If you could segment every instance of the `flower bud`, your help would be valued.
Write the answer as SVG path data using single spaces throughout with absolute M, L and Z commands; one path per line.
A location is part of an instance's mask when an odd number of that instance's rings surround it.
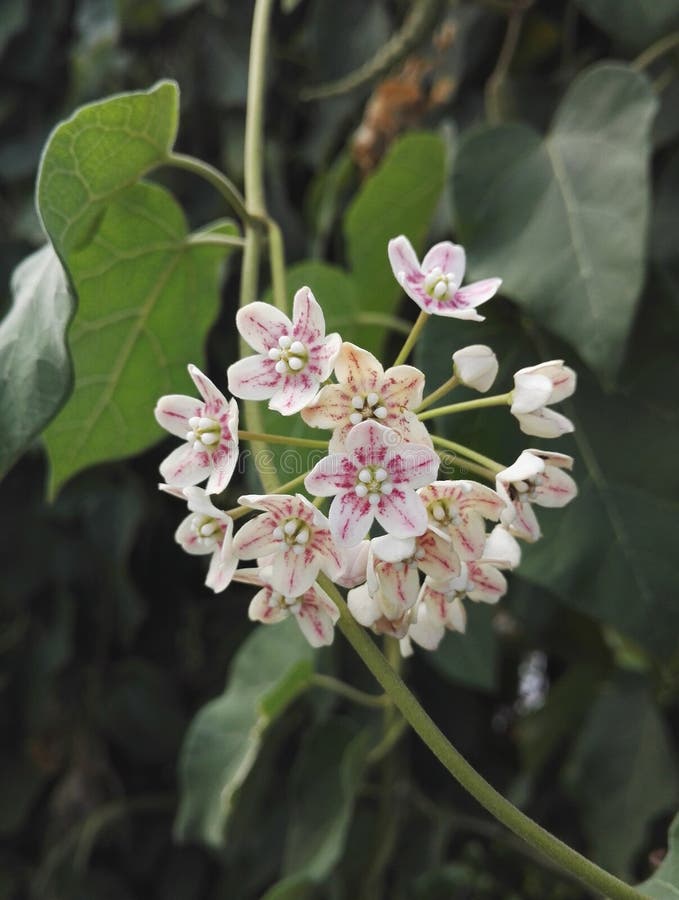
M 455 352 L 452 357 L 455 375 L 462 384 L 483 393 L 487 392 L 494 382 L 499 367 L 496 356 L 490 347 L 483 345 L 471 345 Z

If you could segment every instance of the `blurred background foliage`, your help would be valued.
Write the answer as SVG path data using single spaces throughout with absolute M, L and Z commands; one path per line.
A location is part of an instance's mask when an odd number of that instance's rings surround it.
M 676 555 L 679 221 L 677 0 L 490 0 L 408 3 L 397 0 L 283 0 L 273 19 L 266 152 L 269 205 L 285 236 L 291 290 L 308 281 L 345 337 L 393 353 L 400 337 L 385 342 L 384 315 L 406 327 L 415 310 L 399 297 L 386 263 L 385 240 L 403 230 L 420 245 L 452 236 L 468 248 L 470 277 L 503 276 L 505 296 L 489 305 L 484 327 L 440 320 L 427 329 L 416 358 L 433 385 L 449 376 L 452 350 L 481 340 L 501 357 L 500 389 L 519 367 L 561 355 L 581 374 L 577 394 L 567 410 L 578 430 L 556 449 L 574 453 L 581 497 L 563 512 L 540 511 L 546 539 L 528 550 L 505 602 L 496 610 L 472 609 L 467 636 L 449 635 L 437 654 L 416 654 L 406 675 L 438 724 L 494 785 L 558 835 L 626 879 L 649 879 L 661 861 L 679 794 L 679 605 Z M 41 442 L 25 446 L 43 423 L 15 374 L 35 350 L 36 330 L 18 341 L 8 318 L 0 326 L 2 462 L 8 473 L 0 486 L 0 836 L 0 897 L 66 900 L 249 900 L 253 898 L 468 898 L 576 900 L 584 891 L 486 818 L 407 732 L 387 754 L 378 753 L 382 714 L 329 694 L 314 681 L 313 668 L 373 692 L 370 678 L 342 642 L 312 657 L 293 628 L 252 629 L 245 612 L 249 592 L 235 587 L 216 597 L 201 586 L 201 567 L 172 544 L 178 508 L 156 491 L 157 467 L 169 443 L 120 459 L 162 437 L 151 430 L 131 450 L 99 448 L 66 466 L 64 443 L 47 435 L 53 473 Z M 1 0 L 0 13 L 0 260 L 4 310 L 10 307 L 10 275 L 20 261 L 45 241 L 32 198 L 40 153 L 52 128 L 82 103 L 173 77 L 182 89 L 178 150 L 209 160 L 240 184 L 251 3 L 203 0 Z M 227 267 L 219 309 L 210 256 L 193 343 L 206 342 L 209 371 L 220 385 L 236 351 L 237 264 Z M 443 432 L 507 463 L 528 443 L 504 411 L 486 411 L 447 422 Z M 179 201 L 193 230 L 226 215 L 222 201 L 209 186 L 182 172 L 163 170 L 154 178 Z M 60 337 L 70 313 L 57 289 L 42 333 Z M 43 386 L 56 411 L 70 388 L 58 339 L 50 346 L 64 383 Z M 223 502 L 230 506 L 243 487 L 242 477 Z M 60 490 L 53 504 L 45 501 L 49 481 Z M 140 185 L 150 204 L 166 196 Z

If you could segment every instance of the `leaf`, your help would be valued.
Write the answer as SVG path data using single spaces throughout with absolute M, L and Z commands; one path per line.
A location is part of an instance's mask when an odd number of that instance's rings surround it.
M 314 654 L 293 620 L 275 626 L 258 626 L 241 647 L 235 657 L 225 692 L 200 710 L 191 725 L 185 739 L 179 762 L 180 803 L 175 824 L 175 834 L 179 841 L 200 841 L 216 847 L 223 845 L 224 831 L 235 794 L 255 764 L 261 743 L 268 727 L 309 684 Z
M 668 837 L 668 852 L 660 866 L 651 878 L 638 885 L 637 889 L 645 896 L 651 897 L 655 900 L 677 900 L 679 896 L 679 815 L 676 815 L 670 827 Z
M 467 248 L 473 277 L 502 276 L 504 293 L 525 308 L 550 331 L 569 342 L 599 375 L 611 379 L 617 372 L 633 320 L 643 280 L 649 197 L 648 169 L 650 148 L 649 131 L 657 103 L 646 78 L 620 65 L 602 64 L 589 69 L 575 80 L 557 110 L 551 131 L 544 139 L 531 128 L 520 124 L 481 128 L 467 134 L 460 142 L 453 175 L 453 188 L 460 238 Z
M 679 797 L 679 778 L 672 746 L 664 723 L 642 678 L 622 677 L 602 691 L 591 710 L 564 772 L 565 780 L 583 812 L 583 823 L 595 860 L 610 871 L 623 877 L 629 877 L 634 858 L 646 838 L 648 826 L 656 816 L 671 809 Z
M 333 718 L 316 726 L 306 737 L 295 763 L 291 781 L 292 797 L 284 863 L 284 870 L 288 875 L 303 876 L 314 882 L 320 882 L 330 875 L 342 855 L 356 797 L 369 748 L 369 736 L 366 730 L 359 732 L 346 720 Z
M 585 15 L 606 33 L 630 50 L 640 50 L 679 25 L 679 9 L 675 0 L 576 0 L 577 4 Z
M 36 197 L 39 214 L 58 254 L 67 267 L 69 253 L 87 244 L 92 237 L 106 204 L 119 193 L 164 161 L 173 146 L 178 126 L 179 92 L 175 82 L 162 81 L 147 91 L 122 94 L 82 107 L 53 131 L 44 150 L 38 175 Z
M 79 310 L 69 334 L 76 380 L 72 397 L 44 435 L 51 465 L 50 488 L 52 495 L 71 475 L 94 463 L 132 455 L 158 440 L 162 434 L 153 417 L 154 404 L 163 393 L 191 393 L 193 387 L 185 370 L 189 360 L 202 365 L 204 336 L 218 309 L 220 268 L 225 249 L 198 244 L 188 234 L 183 214 L 170 195 L 161 187 L 138 183 L 117 196 L 108 206 L 91 241 L 81 250 L 69 252 L 68 266 L 79 297 Z M 219 231 L 234 231 L 230 225 Z
M 473 688 L 489 691 L 495 690 L 497 686 L 498 668 L 498 640 L 492 624 L 493 610 L 486 605 L 466 602 L 468 617 L 467 630 L 465 634 L 447 632 L 437 652 L 424 654 L 425 660 L 446 678 Z
M 74 306 L 61 265 L 51 246 L 46 245 L 22 261 L 12 275 L 11 287 L 14 298 L 12 307 L 0 324 L 0 382 L 3 386 L 0 396 L 0 432 L 3 437 L 0 447 L 0 477 L 4 474 L 57 412 L 65 400 L 71 387 L 72 375 L 65 334 Z
M 418 252 L 423 251 L 425 238 L 443 189 L 445 176 L 445 149 L 443 140 L 437 135 L 429 133 L 411 133 L 395 141 L 377 171 L 365 183 L 349 207 L 343 223 L 348 259 L 358 294 L 358 308 L 365 312 L 391 314 L 403 292 L 393 275 L 387 257 L 387 244 L 390 239 L 402 233 L 407 235 Z M 374 351 L 382 348 L 384 341 L 384 328 L 363 328 L 361 345 Z

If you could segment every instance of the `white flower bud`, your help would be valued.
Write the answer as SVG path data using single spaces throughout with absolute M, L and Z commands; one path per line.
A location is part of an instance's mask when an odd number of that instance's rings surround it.
M 499 368 L 496 356 L 490 347 L 483 345 L 472 345 L 456 351 L 453 355 L 453 361 L 454 373 L 461 383 L 482 393 L 487 392 L 493 384 Z

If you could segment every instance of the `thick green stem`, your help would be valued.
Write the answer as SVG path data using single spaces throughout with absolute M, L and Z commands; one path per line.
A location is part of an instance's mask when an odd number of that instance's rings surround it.
M 328 441 L 300 438 L 290 436 L 239 430 L 238 435 L 239 439 L 270 444 L 281 444 L 293 447 L 292 446 L 316 449 L 323 449 L 327 451 L 328 447 Z
M 575 876 L 588 888 L 613 900 L 641 900 L 644 895 L 585 858 L 548 832 L 518 809 L 497 791 L 470 765 L 441 732 L 400 677 L 389 664 L 367 632 L 353 618 L 339 592 L 326 577 L 322 576 L 320 584 L 337 605 L 340 612 L 339 628 L 413 729 L 460 785 L 499 821 L 524 840 Z
M 165 164 L 189 171 L 212 184 L 223 197 L 242 222 L 246 223 L 251 221 L 251 217 L 245 205 L 245 200 L 234 184 L 221 172 L 206 162 L 184 154 L 170 153 L 165 160 Z
M 422 421 L 446 415 L 482 408 L 497 406 L 509 405 L 512 400 L 512 391 L 505 394 L 484 397 L 436 408 L 422 413 L 418 413 L 418 418 Z
M 497 473 L 503 470 L 506 466 L 463 445 L 448 439 L 440 437 L 437 435 L 432 435 L 432 440 L 435 445 L 451 451 L 456 454 L 459 454 L 466 459 L 461 460 L 461 464 L 466 463 L 467 459 L 475 461 L 480 465 L 492 472 Z
M 284 244 L 281 231 L 277 223 L 269 217 L 267 218 L 268 238 L 269 242 L 268 246 L 272 284 L 273 303 L 281 312 L 287 312 L 287 292 Z
M 415 411 L 418 414 L 446 395 L 456 387 L 460 382 L 455 374 L 438 388 L 425 397 L 419 406 Z
M 407 359 L 421 332 L 429 317 L 429 314 L 422 310 L 419 315 L 410 332 L 394 363 L 395 366 L 404 363 Z

